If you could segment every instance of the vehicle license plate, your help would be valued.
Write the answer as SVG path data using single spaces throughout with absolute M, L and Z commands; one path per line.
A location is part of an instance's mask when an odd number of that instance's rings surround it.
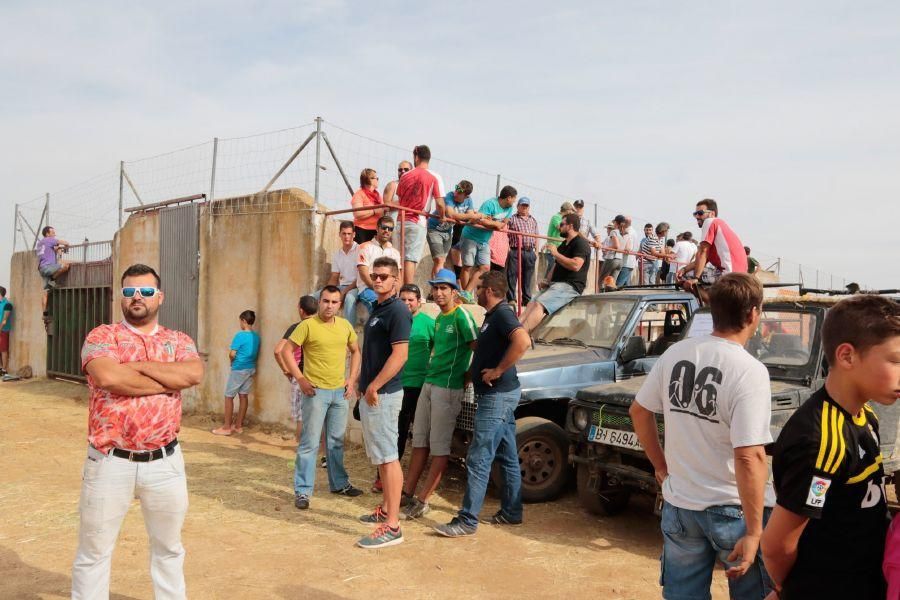
M 593 442 L 637 450 L 644 450 L 639 442 L 635 432 L 612 429 L 592 425 L 590 429 L 588 439 Z

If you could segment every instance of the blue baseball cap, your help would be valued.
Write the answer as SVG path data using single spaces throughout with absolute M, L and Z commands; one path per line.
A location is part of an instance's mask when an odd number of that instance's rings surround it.
M 524 196 L 520 198 L 519 197 L 517 204 L 520 205 L 530 205 L 531 199 L 525 196 Z
M 428 281 L 429 284 L 433 286 L 439 284 L 444 284 L 449 285 L 458 291 L 460 290 L 454 270 L 443 268 L 438 271 L 436 278 Z

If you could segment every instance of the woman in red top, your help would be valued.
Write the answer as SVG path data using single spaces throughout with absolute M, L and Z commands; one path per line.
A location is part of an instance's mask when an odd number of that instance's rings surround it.
M 381 196 L 377 189 L 378 183 L 378 177 L 375 169 L 365 168 L 360 175 L 360 189 L 355 192 L 351 199 L 351 206 L 355 208 L 382 205 L 383 201 Z M 382 208 L 371 210 L 361 210 L 354 213 L 354 227 L 355 235 L 354 240 L 359 244 L 369 241 L 375 237 L 377 222 L 384 212 Z

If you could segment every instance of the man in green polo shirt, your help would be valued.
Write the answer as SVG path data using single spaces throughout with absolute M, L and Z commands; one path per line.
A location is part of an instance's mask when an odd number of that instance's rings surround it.
M 435 320 L 433 351 L 417 406 L 413 426 L 413 453 L 403 492 L 405 506 L 400 518 L 419 518 L 429 511 L 428 499 L 436 489 L 447 466 L 453 432 L 463 399 L 467 373 L 478 332 L 474 318 L 462 307 L 457 305 L 459 286 L 452 270 L 442 269 L 429 283 L 432 287 L 432 295 L 441 312 Z M 431 453 L 432 460 L 424 486 L 419 496 L 415 497 L 416 487 Z

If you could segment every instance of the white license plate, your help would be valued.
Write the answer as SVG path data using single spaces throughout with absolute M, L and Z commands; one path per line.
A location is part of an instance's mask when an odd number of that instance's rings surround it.
M 643 450 L 638 440 L 636 433 L 630 431 L 626 431 L 599 427 L 592 425 L 588 437 L 589 441 L 636 450 Z

